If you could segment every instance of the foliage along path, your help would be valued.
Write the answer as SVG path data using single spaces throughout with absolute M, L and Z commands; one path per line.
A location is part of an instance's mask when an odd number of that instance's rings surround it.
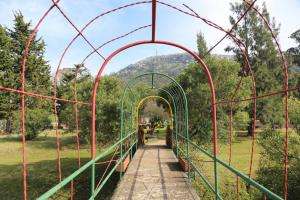
M 118 185 L 113 196 L 112 200 L 127 199 L 199 199 L 195 191 L 188 182 L 188 178 L 179 166 L 178 161 L 173 152 L 172 149 L 168 149 L 164 144 L 165 140 L 157 140 L 153 141 L 149 141 L 149 143 L 143 147 L 138 149 L 129 166 L 122 180 Z

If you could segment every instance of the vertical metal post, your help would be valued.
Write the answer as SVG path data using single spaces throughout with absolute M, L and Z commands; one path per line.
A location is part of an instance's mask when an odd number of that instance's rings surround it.
M 119 159 L 121 159 L 120 166 L 121 170 L 120 171 L 120 180 L 122 177 L 122 173 L 123 163 L 122 159 L 123 155 L 123 138 L 124 124 L 123 126 L 124 121 L 124 117 L 123 104 L 123 100 L 122 102 L 121 117 L 121 125 L 120 140 L 121 140 L 120 147 L 120 155 Z
M 183 104 L 184 104 L 182 108 L 184 113 L 184 129 L 183 131 L 185 132 L 186 152 L 186 157 L 188 164 L 188 178 L 190 181 L 190 163 L 189 146 L 189 138 L 188 121 L 188 109 L 187 98 L 183 89 L 178 83 L 177 85 L 178 87 L 182 97 L 183 97 Z
M 178 158 L 178 118 L 177 113 L 178 115 L 177 109 L 177 105 L 176 101 L 177 99 L 174 100 L 173 98 L 174 109 L 175 125 L 175 133 L 176 149 L 176 155 Z M 176 95 L 175 98 L 177 98 Z
M 132 128 L 133 120 L 132 116 L 133 114 L 133 107 L 131 103 L 131 107 L 130 120 L 130 134 L 133 130 L 133 126 Z M 131 146 L 132 145 L 134 141 L 133 140 L 131 135 L 129 139 L 130 143 L 130 148 Z M 130 150 L 130 158 L 134 157 L 133 156 L 133 146 Z
M 164 89 L 159 89 L 165 92 L 171 97 L 173 104 L 174 108 L 173 123 L 173 129 L 175 129 L 175 134 L 172 134 L 173 139 L 172 142 L 172 147 L 173 145 L 173 141 L 176 141 L 176 147 L 175 145 L 176 151 L 175 153 L 178 158 L 178 140 L 177 142 L 178 136 L 178 132 L 177 127 L 178 123 L 177 118 L 177 109 L 176 98 L 174 101 L 174 97 L 176 97 L 176 96 L 173 92 L 172 87 L 170 92 Z M 174 151 L 173 146 L 172 149 Z
M 94 195 L 95 185 L 95 163 L 92 164 L 92 168 L 91 171 L 92 169 L 91 173 L 92 171 L 91 182 L 91 199 L 94 199 Z
M 121 102 L 121 123 L 120 138 L 121 142 L 120 143 L 120 155 L 119 159 L 121 159 L 120 166 L 122 170 L 123 167 L 123 163 L 122 159 L 123 155 L 123 144 L 124 128 L 124 103 L 125 95 L 127 91 L 128 87 L 128 85 L 127 85 L 124 91 Z M 120 179 L 121 179 L 123 174 L 122 173 L 120 169 Z
M 157 4 L 156 0 L 152 0 L 152 42 L 155 42 L 156 36 L 155 38 L 156 34 L 156 2 Z
M 177 110 L 175 101 L 172 97 L 174 108 L 174 123 L 173 128 L 175 128 L 175 134 L 172 135 L 176 135 L 175 136 L 174 140 L 176 141 L 176 147 L 175 145 L 176 151 L 176 155 L 178 158 L 178 132 L 177 127 L 178 123 L 177 118 Z
M 216 155 L 214 155 L 214 175 L 215 179 L 214 177 L 215 183 L 215 191 L 214 189 L 215 193 L 215 199 L 218 200 L 219 199 L 218 196 L 218 183 L 217 170 L 217 166 Z

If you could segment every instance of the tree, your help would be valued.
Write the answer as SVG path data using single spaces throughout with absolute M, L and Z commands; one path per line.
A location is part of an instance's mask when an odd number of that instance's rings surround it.
M 235 113 L 233 121 L 235 131 L 236 130 L 246 130 L 247 126 L 248 126 L 249 122 L 250 121 L 248 112 L 239 110 Z
M 241 41 L 245 44 L 246 51 L 255 77 L 257 95 L 262 95 L 274 91 L 281 90 L 283 83 L 283 75 L 280 60 L 276 50 L 276 46 L 273 41 L 272 36 L 263 20 L 258 15 L 254 10 L 250 10 L 233 30 L 233 34 L 239 37 Z M 271 126 L 274 127 L 282 124 L 281 106 L 273 106 L 274 102 L 277 105 L 283 102 L 281 98 L 265 98 L 257 102 L 257 118 L 261 121 L 267 123 L 271 123 Z M 245 1 L 241 3 L 231 3 L 231 7 L 232 15 L 229 19 L 231 24 L 234 25 L 238 17 L 239 17 L 247 10 L 249 5 Z M 275 19 L 270 20 L 270 15 L 267 10 L 265 2 L 262 4 L 261 10 L 262 14 L 272 27 L 275 36 L 277 37 L 279 32 L 279 26 L 276 24 Z M 236 60 L 241 64 L 241 70 L 244 70 L 244 60 L 242 56 L 242 53 L 239 48 L 229 46 L 225 50 L 234 52 Z M 250 118 L 253 119 L 252 106 L 249 107 Z M 280 116 L 271 120 L 270 112 L 272 112 L 272 116 Z M 250 75 L 248 71 L 244 75 L 249 76 Z M 260 9 L 257 5 L 256 9 Z
M 90 101 L 93 82 L 93 78 L 84 65 L 77 65 L 68 72 L 63 73 L 61 79 L 58 84 L 57 93 L 58 97 L 66 99 L 74 100 L 75 92 L 75 80 L 76 82 L 76 86 L 77 100 L 80 101 L 86 102 Z M 76 105 L 61 101 L 57 101 L 57 111 L 59 124 L 63 124 L 67 126 L 68 131 L 74 131 L 76 127 L 76 124 L 75 106 Z M 80 117 L 79 125 L 85 134 L 81 135 L 83 138 L 89 131 L 89 127 L 90 120 L 85 118 L 90 114 L 89 109 L 86 105 L 77 104 L 78 116 L 83 113 L 85 117 Z
M 198 63 L 191 63 L 177 78 L 178 82 L 185 91 L 188 100 L 189 120 L 189 132 L 191 137 L 197 139 L 202 144 L 208 144 L 211 140 L 212 125 L 210 115 L 211 117 L 211 93 L 206 76 L 200 68 Z M 238 100 L 247 97 L 251 94 L 250 84 L 251 82 L 249 77 L 244 78 L 239 90 L 233 94 L 240 78 L 239 72 L 241 67 L 239 63 L 230 59 L 218 57 L 219 56 L 208 55 L 204 60 L 208 67 L 212 75 L 214 84 L 216 91 L 216 97 L 218 101 L 223 100 L 229 100 L 234 96 L 235 96 L 234 100 Z M 223 141 L 227 140 L 228 124 L 228 117 L 231 109 L 229 104 L 225 104 L 218 107 L 217 113 L 218 127 L 218 136 Z M 234 116 L 243 112 L 249 106 L 248 102 L 235 103 L 232 108 Z M 201 56 L 201 52 L 207 52 L 207 49 L 205 40 L 201 33 L 198 36 L 197 44 L 199 53 Z M 166 88 L 167 90 L 174 89 L 175 85 L 170 85 Z M 164 93 L 160 93 L 164 98 L 169 99 Z M 247 120 L 247 118 L 244 114 L 245 120 Z M 240 128 L 244 128 L 244 126 Z
M 26 130 L 26 134 L 25 136 L 26 140 L 31 140 L 37 137 L 41 130 L 42 131 L 51 128 L 51 121 L 49 117 L 49 112 L 45 109 L 40 109 L 34 108 L 36 109 L 26 109 L 26 119 L 25 124 Z M 17 111 L 15 111 L 14 114 L 13 129 L 15 133 L 19 133 L 18 132 L 20 128 L 20 118 L 19 114 L 21 114 Z
M 26 69 L 25 73 L 26 81 L 26 91 L 37 91 L 43 94 L 50 94 L 51 85 L 50 74 L 50 67 L 48 63 L 45 58 L 45 49 L 46 45 L 42 38 L 38 38 L 34 37 L 29 49 L 29 52 L 26 64 Z M 15 73 L 19 76 L 21 69 L 20 63 L 21 63 L 27 40 L 29 36 L 33 31 L 31 28 L 31 23 L 25 22 L 24 17 L 21 12 L 16 12 L 15 16 L 13 29 L 9 30 L 8 33 L 12 41 L 12 54 L 14 55 L 15 61 L 12 67 Z M 31 106 L 36 107 L 38 101 L 27 101 L 27 106 Z M 21 87 L 20 86 L 19 80 L 17 80 L 17 88 Z
M 196 63 L 193 63 L 178 76 L 178 81 L 185 91 L 188 99 L 190 131 L 190 134 L 202 139 L 201 143 L 210 142 L 211 136 L 211 118 L 207 116 L 211 116 L 211 107 L 210 98 L 211 96 L 209 87 L 207 83 L 207 78 Z M 204 61 L 210 68 L 211 73 L 214 78 L 214 85 L 216 89 L 216 98 L 219 100 L 225 99 L 227 100 L 231 98 L 233 94 L 232 94 L 239 80 L 239 72 L 240 66 L 238 63 L 228 59 L 211 56 Z M 227 138 L 228 122 L 228 115 L 230 111 L 229 105 L 224 105 L 219 107 L 217 115 L 218 117 L 218 133 L 221 139 Z M 235 95 L 237 100 L 247 96 L 251 94 L 250 85 L 250 78 L 245 78 L 240 90 Z M 236 105 L 233 108 L 234 115 L 237 111 L 245 109 L 248 103 L 244 102 Z
M 289 48 L 287 51 L 288 54 L 292 56 L 292 62 L 298 66 L 300 66 L 300 29 L 291 34 L 290 38 L 294 40 L 298 45 L 299 46 Z
M 96 101 L 97 105 L 96 117 L 96 121 L 97 127 L 96 125 L 97 136 L 98 142 L 106 142 L 115 140 L 119 137 L 120 131 L 120 107 L 121 101 L 120 97 L 122 96 L 124 87 L 121 80 L 114 76 L 103 76 L 101 82 L 101 84 L 97 93 L 97 97 Z
M 197 43 L 198 53 L 201 58 L 202 58 L 207 54 L 208 48 L 207 50 L 207 45 L 204 37 L 202 33 L 200 31 L 197 35 Z
M 289 112 L 288 110 L 289 116 L 289 118 L 290 122 L 299 135 L 300 135 L 300 100 L 296 98 L 293 97 L 288 99 L 288 104 Z
M 66 71 L 62 74 L 62 78 L 58 83 L 57 96 L 61 98 L 74 100 L 75 92 L 75 82 L 76 80 L 77 96 L 77 100 L 80 101 L 88 102 L 91 96 L 92 85 L 93 83 L 93 78 L 84 65 L 79 64 L 74 66 L 70 71 Z M 63 101 L 57 101 L 57 112 L 59 120 L 59 126 L 62 124 L 66 125 L 69 131 L 75 130 L 76 126 L 75 121 L 76 123 L 74 105 Z M 82 105 L 77 104 L 78 109 L 81 109 Z M 83 106 L 85 109 L 87 107 Z M 76 75 L 77 72 L 77 77 Z
M 283 153 L 284 135 L 279 131 L 266 128 L 260 135 L 258 142 L 262 148 L 259 167 L 257 171 L 257 181 L 264 186 L 270 190 L 282 196 L 283 196 L 283 182 L 284 178 L 283 173 L 283 169 L 284 151 Z M 288 145 L 289 146 L 288 153 L 289 166 L 288 173 L 288 200 L 295 200 L 299 198 L 300 188 L 299 189 L 300 175 L 300 159 L 299 161 L 300 151 L 299 147 L 300 145 L 300 136 L 293 132 L 289 132 L 289 136 Z
M 11 50 L 13 47 L 12 40 L 9 36 L 7 31 L 4 27 L 0 26 L 0 85 L 4 87 L 15 88 L 16 88 L 16 83 L 19 77 L 15 72 L 12 67 L 15 62 L 15 59 L 13 54 Z M 0 108 L 1 106 L 0 118 L 5 120 L 6 122 L 6 126 L 5 130 L 8 134 L 12 132 L 12 112 L 17 109 L 17 107 L 18 99 L 16 94 L 1 92 L 0 95 Z
M 118 78 L 114 76 L 105 76 L 101 78 L 101 83 L 98 89 L 96 100 L 96 125 L 97 139 L 98 143 L 106 143 L 118 138 L 120 131 L 120 102 L 124 87 L 123 82 Z M 75 72 L 77 67 L 78 75 L 76 80 L 77 90 L 77 97 L 79 101 L 89 102 L 91 98 L 92 88 L 94 80 L 88 71 L 84 66 L 75 65 L 75 68 L 68 73 L 63 75 L 63 77 L 58 87 L 58 95 L 63 98 L 70 99 L 74 99 L 74 94 Z M 73 131 L 76 127 L 76 122 L 74 112 L 75 112 L 73 104 L 66 103 L 58 101 L 59 109 L 59 114 L 58 112 L 59 121 L 67 126 L 68 131 Z M 81 138 L 88 141 L 90 137 L 91 111 L 89 106 L 78 104 L 78 111 L 80 132 L 79 134 Z
M 20 81 L 21 65 L 20 65 L 25 49 L 26 42 L 29 36 L 33 31 L 31 28 L 31 23 L 25 22 L 23 15 L 18 11 L 15 15 L 13 28 L 7 30 L 2 27 L 0 29 L 0 37 L 1 53 L 3 57 L 1 55 L 1 69 L 0 82 L 2 86 L 16 89 L 20 89 L 21 84 Z M 34 37 L 30 47 L 26 65 L 25 75 L 26 81 L 25 87 L 26 91 L 35 91 L 41 94 L 50 94 L 51 85 L 50 76 L 50 67 L 45 59 L 44 52 L 45 54 L 45 42 L 40 38 Z M 1 97 L 0 106 L 2 113 L 0 117 L 7 121 L 7 131 L 11 132 L 13 123 L 18 120 L 13 113 L 17 112 L 19 107 L 19 96 L 15 94 L 7 94 L 1 93 Z M 50 101 L 30 97 L 26 97 L 26 107 L 34 112 L 41 112 L 50 116 Z M 31 129 L 29 128 L 26 133 L 31 134 Z M 40 127 L 37 123 L 36 127 Z M 31 139 L 33 137 L 26 137 Z M 35 123 L 34 121 L 29 123 Z
M 296 45 L 298 46 L 289 48 L 286 53 L 290 61 L 289 72 L 289 87 L 293 88 L 294 87 L 300 87 L 300 29 L 291 34 L 290 38 L 291 38 L 298 44 Z M 290 94 L 298 98 L 300 98 L 300 88 L 298 91 L 290 92 Z

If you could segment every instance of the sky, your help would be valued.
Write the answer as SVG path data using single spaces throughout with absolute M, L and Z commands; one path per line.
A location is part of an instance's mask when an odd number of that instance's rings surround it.
M 162 40 L 166 40 L 180 44 L 196 51 L 196 33 L 202 32 L 206 40 L 209 47 L 214 45 L 224 34 L 206 25 L 197 19 L 184 15 L 162 5 L 158 5 L 157 12 L 157 39 Z M 114 38 L 127 33 L 139 27 L 151 24 L 151 4 L 142 4 L 106 15 L 100 18 L 90 25 L 83 33 L 93 46 L 97 47 L 106 42 Z M 67 21 L 55 7 L 45 19 L 38 32 L 38 36 L 43 38 L 46 43 L 46 58 L 49 62 L 53 74 L 59 64 L 60 58 L 65 48 L 77 34 L 76 30 Z M 66 14 L 80 30 L 92 18 L 102 13 L 117 7 L 130 3 L 137 2 L 137 0 L 60 0 L 59 5 Z M 300 28 L 300 0 L 265 0 L 268 9 L 272 17 L 275 17 L 277 23 L 281 24 L 279 39 L 280 44 L 283 50 L 295 45 L 294 41 L 289 38 L 290 34 Z M 52 4 L 52 0 L 0 0 L 0 24 L 10 28 L 13 26 L 14 11 L 21 11 L 27 21 L 31 21 L 32 25 L 35 25 L 43 14 Z M 231 27 L 228 19 L 230 14 L 230 2 L 239 2 L 235 0 L 162 0 L 161 1 L 175 5 L 183 10 L 188 11 L 182 4 L 184 3 L 194 9 L 199 15 L 211 20 L 227 29 Z M 146 57 L 157 55 L 163 55 L 183 52 L 173 47 L 158 45 L 142 45 L 128 50 L 114 58 L 109 64 L 105 71 L 105 74 L 116 72 L 130 64 L 134 63 Z M 78 37 L 68 50 L 61 63 L 61 68 L 72 67 L 76 64 L 81 63 L 86 56 L 93 50 L 82 37 Z M 151 28 L 149 27 L 138 31 L 120 40 L 113 42 L 98 51 L 105 57 L 117 49 L 124 45 L 132 42 L 151 38 Z M 85 66 L 90 70 L 92 74 L 96 74 L 104 60 L 98 54 L 94 54 L 85 61 Z M 214 49 L 213 53 L 220 54 L 225 54 L 224 48 L 232 43 L 226 38 L 218 47 Z M 264 1 L 258 0 L 256 4 L 261 5 Z

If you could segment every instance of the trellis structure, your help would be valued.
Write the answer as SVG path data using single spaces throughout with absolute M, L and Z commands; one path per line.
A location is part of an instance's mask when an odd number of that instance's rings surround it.
M 214 192 L 216 199 L 221 199 L 218 189 L 218 180 L 217 169 L 218 165 L 222 165 L 229 170 L 239 178 L 261 191 L 270 198 L 282 199 L 257 183 L 251 178 L 253 173 L 253 161 L 256 121 L 256 103 L 257 99 L 266 98 L 271 96 L 280 95 L 284 95 L 285 140 L 283 145 L 284 153 L 283 171 L 284 179 L 284 199 L 288 199 L 288 105 L 287 101 L 289 92 L 297 90 L 300 88 L 288 88 L 288 72 L 287 63 L 283 53 L 268 21 L 261 13 L 258 9 L 254 7 L 256 0 L 250 2 L 245 0 L 249 7 L 230 29 L 226 29 L 195 12 L 194 10 L 187 5 L 183 5 L 187 10 L 165 2 L 162 0 L 155 0 L 139 1 L 121 6 L 107 11 L 96 16 L 86 23 L 82 29 L 79 29 L 75 23 L 71 20 L 60 5 L 60 0 L 52 0 L 52 5 L 44 13 L 40 18 L 27 40 L 21 64 L 20 79 L 21 87 L 16 89 L 0 86 L 1 92 L 6 92 L 19 94 L 20 98 L 20 118 L 21 124 L 20 133 L 22 136 L 22 157 L 23 199 L 29 199 L 28 194 L 28 183 L 26 142 L 25 138 L 26 132 L 25 122 L 26 108 L 26 98 L 30 97 L 52 101 L 54 113 L 58 122 L 56 105 L 58 101 L 68 103 L 74 105 L 74 113 L 76 120 L 76 140 L 78 156 L 78 169 L 64 180 L 61 169 L 61 152 L 60 133 L 56 125 L 57 167 L 58 184 L 39 198 L 44 199 L 49 197 L 69 183 L 71 184 L 71 198 L 73 198 L 73 183 L 74 178 L 91 167 L 92 179 L 90 199 L 93 199 L 103 186 L 113 172 L 113 170 L 95 187 L 95 164 L 103 157 L 107 155 L 120 146 L 122 154 L 120 158 L 112 169 L 122 162 L 126 155 L 134 151 L 136 147 L 136 140 L 132 140 L 130 146 L 123 153 L 122 145 L 126 140 L 134 138 L 134 132 L 124 134 L 121 130 L 121 138 L 112 146 L 99 155 L 96 155 L 96 96 L 104 70 L 111 60 L 128 49 L 143 45 L 164 45 L 180 49 L 192 56 L 202 70 L 206 77 L 210 90 L 211 97 L 210 101 L 211 105 L 212 141 L 212 152 L 204 149 L 193 143 L 188 137 L 188 129 L 186 124 L 186 135 L 181 135 L 178 129 L 180 128 L 176 122 L 179 119 L 188 121 L 188 116 L 179 116 L 177 110 L 182 113 L 187 110 L 183 98 L 175 97 L 180 91 L 164 91 L 174 99 L 170 102 L 174 110 L 174 127 L 177 132 L 176 136 L 181 137 L 187 146 L 187 152 L 186 156 L 189 160 L 188 147 L 192 146 L 211 158 L 214 164 L 214 183 L 212 184 L 193 166 L 193 167 L 203 180 L 207 187 Z M 162 6 L 189 16 L 195 20 L 199 20 L 212 27 L 220 31 L 224 32 L 224 37 L 217 41 L 208 52 L 209 53 L 226 38 L 230 38 L 243 53 L 245 64 L 245 70 L 249 71 L 252 81 L 252 96 L 238 101 L 234 95 L 230 99 L 226 99 L 217 101 L 215 93 L 215 89 L 212 77 L 209 68 L 203 60 L 204 55 L 200 56 L 191 50 L 181 45 L 168 41 L 163 41 L 156 38 L 156 18 L 157 6 Z M 75 37 L 71 39 L 59 59 L 59 63 L 57 67 L 54 80 L 53 95 L 44 95 L 37 92 L 32 92 L 26 91 L 26 79 L 25 75 L 27 60 L 32 42 L 44 21 L 54 9 L 57 9 L 66 20 L 74 29 L 78 33 Z M 270 32 L 276 45 L 282 64 L 282 74 L 284 78 L 281 91 L 273 91 L 258 97 L 256 91 L 256 80 L 247 56 L 247 52 L 244 43 L 232 33 L 237 24 L 243 19 L 250 10 L 256 12 L 261 18 Z M 230 165 L 232 152 L 231 149 L 232 127 L 233 122 L 231 111 L 230 118 L 229 143 L 230 149 L 227 163 L 218 158 L 217 106 L 228 105 L 232 107 L 237 103 L 244 101 L 253 101 L 253 110 L 254 116 L 252 128 L 252 137 L 251 156 L 249 166 L 249 175 L 244 175 Z M 79 37 L 83 38 L 92 50 L 82 61 L 83 64 L 91 55 L 96 54 L 105 61 L 100 66 L 94 84 L 92 94 L 92 98 L 90 102 L 82 102 L 77 100 L 76 81 L 74 87 L 74 99 L 63 99 L 57 97 L 57 86 L 58 74 L 62 61 L 72 45 Z M 88 40 L 84 33 L 86 29 L 96 21 L 104 16 L 113 14 L 131 7 L 135 6 L 151 4 L 152 14 L 151 24 L 145 25 L 105 42 L 97 47 Z M 91 109 L 91 116 L 92 120 L 91 129 L 91 160 L 82 166 L 79 153 L 80 149 L 78 118 L 78 106 L 84 106 Z M 133 42 L 117 49 L 108 56 L 103 56 L 100 50 L 111 43 L 128 36 L 135 32 L 148 28 L 152 29 L 149 39 Z M 234 94 L 240 89 L 243 77 L 241 77 L 233 93 Z M 176 155 L 180 154 L 179 149 L 176 149 Z M 190 161 L 190 165 L 194 165 Z M 178 105 L 185 105 L 181 107 Z

